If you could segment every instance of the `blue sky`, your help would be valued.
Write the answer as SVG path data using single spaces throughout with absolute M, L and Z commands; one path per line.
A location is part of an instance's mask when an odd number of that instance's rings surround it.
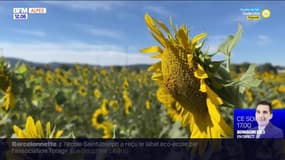
M 224 41 L 229 34 L 234 34 L 237 30 L 238 22 L 242 25 L 244 31 L 242 38 L 232 53 L 232 63 L 250 62 L 259 64 L 269 62 L 275 65 L 284 65 L 285 53 L 285 46 L 283 40 L 285 36 L 285 25 L 284 21 L 285 9 L 285 2 L 210 2 L 204 1 L 200 2 L 190 1 L 173 2 L 169 1 L 152 2 L 148 1 L 109 1 L 105 2 L 95 1 L 67 1 L 15 2 L 17 1 L 6 2 L 0 1 L 0 56 L 20 58 L 36 62 L 55 62 L 84 63 L 105 65 L 120 64 L 118 65 L 153 63 L 157 60 L 140 53 L 139 50 L 150 46 L 159 44 L 151 37 L 144 21 L 144 14 L 148 13 L 155 18 L 160 20 L 169 26 L 169 16 L 171 16 L 174 23 L 179 26 L 185 23 L 190 30 L 190 36 L 203 32 L 208 32 L 206 44 L 209 48 L 210 52 L 214 52 L 218 45 Z M 29 15 L 28 20 L 13 20 L 12 16 L 13 8 L 45 7 L 47 10 L 47 14 L 41 15 Z M 258 21 L 248 21 L 239 8 L 251 8 L 270 9 L 271 13 L 270 18 L 266 19 L 262 18 Z M 217 59 L 223 58 L 220 54 Z

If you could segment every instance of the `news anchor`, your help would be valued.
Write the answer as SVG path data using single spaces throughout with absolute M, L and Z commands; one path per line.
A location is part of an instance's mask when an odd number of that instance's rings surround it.
M 260 101 L 256 106 L 256 108 L 255 117 L 258 124 L 258 126 L 252 129 L 257 131 L 256 132 L 255 138 L 283 138 L 283 130 L 273 125 L 270 121 L 271 120 L 273 116 L 272 111 L 272 107 L 271 103 L 264 101 Z

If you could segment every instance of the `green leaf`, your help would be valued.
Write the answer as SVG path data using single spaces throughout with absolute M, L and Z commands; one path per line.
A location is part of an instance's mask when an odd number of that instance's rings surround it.
M 218 47 L 217 52 L 220 52 L 226 55 L 227 72 L 228 71 L 230 71 L 230 58 L 232 49 L 234 48 L 241 37 L 242 33 L 242 28 L 240 24 L 238 26 L 238 30 L 236 34 L 234 36 L 232 35 L 228 36 L 227 40 Z
M 232 50 L 235 46 L 241 37 L 242 33 L 242 28 L 240 24 L 238 26 L 238 30 L 236 34 L 234 35 L 229 35 L 226 41 L 219 46 L 217 51 L 223 53 L 227 56 L 230 56 Z
M 243 93 L 246 88 L 253 88 L 257 87 L 261 84 L 262 80 L 259 80 L 255 78 L 255 70 L 256 66 L 255 64 L 251 64 L 246 72 L 247 73 L 244 73 L 240 79 L 240 80 L 232 82 L 232 83 L 227 84 L 228 86 L 239 85 L 240 87 L 239 89 L 240 93 Z
M 27 68 L 25 64 L 22 64 L 18 69 L 18 73 L 22 74 L 26 72 L 27 70 Z

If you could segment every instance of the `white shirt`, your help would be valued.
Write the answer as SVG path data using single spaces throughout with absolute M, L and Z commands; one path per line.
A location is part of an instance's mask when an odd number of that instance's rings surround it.
M 265 127 L 259 126 L 258 125 L 258 129 L 256 134 L 256 138 L 260 138 L 260 135 L 265 133 Z

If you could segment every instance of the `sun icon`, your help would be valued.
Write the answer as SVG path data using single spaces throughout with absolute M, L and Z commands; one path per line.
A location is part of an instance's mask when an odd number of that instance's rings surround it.
M 262 12 L 262 17 L 265 18 L 269 18 L 271 14 L 270 10 L 268 9 L 263 9 Z

